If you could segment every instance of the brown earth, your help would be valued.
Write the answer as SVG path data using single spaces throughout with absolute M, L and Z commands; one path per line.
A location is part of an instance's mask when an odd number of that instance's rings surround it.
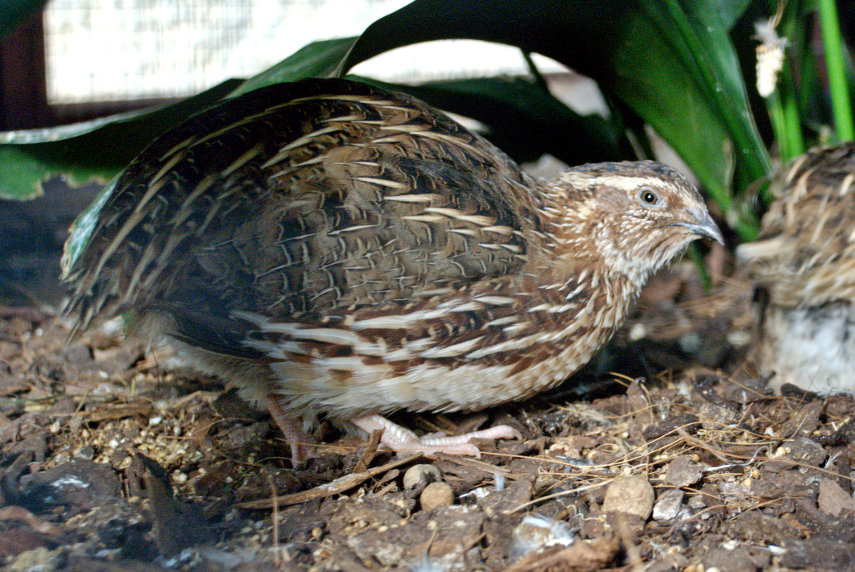
M 719 293 L 711 298 L 699 284 L 692 266 L 685 263 L 651 282 L 635 318 L 585 374 L 532 401 L 472 415 L 403 417 L 397 420 L 418 431 L 455 431 L 502 422 L 518 427 L 524 440 L 482 443 L 483 458 L 397 459 L 363 439 L 324 427 L 322 456 L 291 469 L 281 437 L 268 416 L 251 410 L 217 381 L 185 368 L 167 346 L 148 351 L 144 340 L 124 339 L 114 322 L 67 343 L 69 324 L 56 316 L 55 307 L 0 306 L 0 563 L 11 570 L 270 570 L 671 570 L 850 569 L 855 567 L 855 503 L 852 493 L 855 400 L 847 394 L 824 398 L 796 392 L 774 397 L 750 371 L 750 291 L 719 278 L 730 259 L 720 250 L 708 260 Z

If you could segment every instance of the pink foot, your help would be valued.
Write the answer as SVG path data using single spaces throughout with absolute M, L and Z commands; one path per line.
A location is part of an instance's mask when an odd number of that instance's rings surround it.
M 266 399 L 266 404 L 269 411 L 275 422 L 282 432 L 290 447 L 292 466 L 296 466 L 300 462 L 312 456 L 310 449 L 310 445 L 314 443 L 313 439 L 304 433 L 300 422 L 292 416 L 282 404 L 281 399 L 277 394 L 269 394 Z
M 521 439 L 521 434 L 510 426 L 500 425 L 487 429 L 456 436 L 440 436 L 430 435 L 420 438 L 407 428 L 398 425 L 379 415 L 373 415 L 350 420 L 353 424 L 369 433 L 375 430 L 382 429 L 381 443 L 399 454 L 407 454 L 422 453 L 429 457 L 439 452 L 454 455 L 463 455 L 480 457 L 480 452 L 477 446 L 469 442 L 472 439 Z

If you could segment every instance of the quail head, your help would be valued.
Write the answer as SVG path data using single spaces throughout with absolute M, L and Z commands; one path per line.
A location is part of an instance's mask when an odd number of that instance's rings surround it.
M 84 329 L 97 317 L 132 311 L 141 330 L 169 338 L 200 369 L 222 377 L 252 403 L 266 404 L 289 441 L 294 460 L 306 455 L 304 427 L 320 416 L 369 430 L 384 428 L 383 442 L 400 451 L 478 453 L 470 437 L 511 437 L 516 433 L 505 425 L 463 436 L 421 439 L 381 415 L 398 410 L 445 412 L 479 409 L 524 398 L 559 384 L 584 364 L 617 329 L 647 278 L 700 236 L 722 241 L 698 191 L 673 169 L 654 162 L 592 164 L 572 169 L 549 181 L 533 180 L 495 146 L 426 104 L 408 96 L 344 80 L 309 80 L 264 88 L 220 103 L 159 138 L 127 168 L 101 200 L 82 216 L 66 248 L 63 277 L 74 286 L 69 305 Z
M 776 389 L 787 383 L 815 392 L 855 391 L 855 241 L 855 144 L 851 142 L 832 147 L 814 149 L 796 159 L 773 179 L 772 188 L 774 199 L 763 219 L 761 232 L 757 241 L 739 246 L 736 254 L 756 285 L 758 305 L 758 342 L 757 361 L 762 374 L 772 375 L 771 384 Z

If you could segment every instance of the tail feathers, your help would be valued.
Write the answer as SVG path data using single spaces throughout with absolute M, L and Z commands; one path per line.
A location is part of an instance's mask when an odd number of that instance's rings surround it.
M 196 308 L 183 305 L 179 307 L 162 306 L 148 309 L 148 313 L 154 312 L 167 315 L 170 319 L 168 328 L 163 333 L 188 345 L 228 357 L 244 359 L 262 359 L 265 355 L 260 351 L 244 344 L 254 326 L 250 323 L 234 316 L 231 312 L 224 308 L 219 311 L 212 311 L 211 307 Z

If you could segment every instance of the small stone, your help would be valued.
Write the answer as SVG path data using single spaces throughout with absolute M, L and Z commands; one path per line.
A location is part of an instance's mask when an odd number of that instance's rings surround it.
M 93 362 L 93 355 L 90 347 L 82 343 L 75 343 L 60 351 L 60 356 L 65 360 L 67 364 L 74 365 L 86 364 Z
M 703 465 L 693 461 L 687 455 L 682 455 L 677 457 L 669 463 L 666 470 L 665 479 L 666 482 L 676 487 L 683 487 L 692 485 L 701 480 Z
M 688 502 L 688 507 L 694 510 L 701 510 L 707 507 L 707 503 L 704 496 L 700 494 L 695 494 L 691 496 Z
M 818 443 L 807 437 L 803 436 L 799 436 L 793 440 L 777 448 L 772 454 L 770 460 L 766 462 L 764 466 L 767 470 L 775 472 L 781 472 L 799 466 L 813 466 L 818 467 L 824 462 L 828 455 L 824 448 Z
M 52 551 L 44 547 L 41 547 L 18 554 L 12 562 L 8 564 L 7 570 L 14 572 L 28 572 L 34 570 L 51 571 L 60 569 L 60 549 Z
M 442 478 L 440 472 L 435 466 L 428 464 L 418 464 L 409 468 L 405 473 L 403 479 L 403 486 L 405 490 L 414 488 L 419 484 L 438 481 Z
M 805 436 L 798 436 L 790 445 L 790 453 L 785 457 L 801 464 L 815 466 L 819 466 L 824 462 L 828 455 L 824 448 L 820 444 Z
M 76 513 L 83 512 L 115 502 L 121 497 L 121 482 L 112 467 L 87 460 L 76 459 L 70 462 L 61 464 L 46 470 L 23 476 L 20 480 L 25 502 L 43 512 L 50 508 L 63 507 Z
M 821 511 L 836 517 L 844 511 L 855 513 L 855 500 L 847 492 L 842 489 L 838 483 L 831 479 L 826 478 L 821 481 L 819 485 L 818 506 Z
M 671 520 L 677 517 L 682 506 L 682 502 L 684 497 L 684 492 L 678 489 L 670 489 L 662 494 L 659 499 L 654 505 L 652 515 L 653 519 L 658 521 Z
M 428 511 L 432 510 L 437 507 L 450 506 L 454 503 L 454 495 L 450 486 L 443 482 L 434 482 L 427 485 L 420 495 L 420 504 L 423 510 Z
M 603 512 L 616 512 L 635 515 L 646 521 L 652 512 L 655 495 L 653 488 L 645 478 L 637 475 L 630 475 L 617 478 L 607 487 L 602 507 Z
M 787 420 L 781 428 L 781 432 L 785 435 L 798 435 L 802 437 L 806 437 L 811 435 L 822 425 L 820 420 L 824 406 L 824 400 L 817 399 L 804 405 Z
M 555 545 L 568 546 L 574 541 L 574 534 L 567 524 L 561 521 L 552 520 L 539 515 L 526 515 L 520 523 L 514 529 L 509 549 L 510 554 L 512 559 L 516 560 L 538 549 Z

